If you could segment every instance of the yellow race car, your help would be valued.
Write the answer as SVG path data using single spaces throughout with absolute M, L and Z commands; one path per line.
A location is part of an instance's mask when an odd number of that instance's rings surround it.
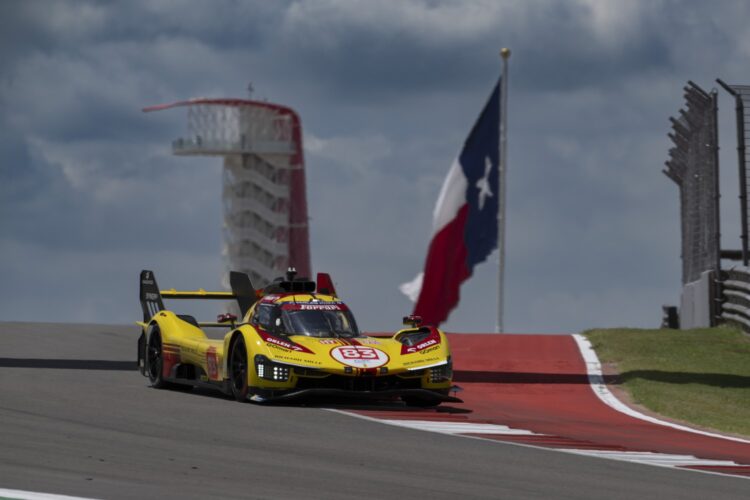
M 246 273 L 230 272 L 230 292 L 159 290 L 152 271 L 144 270 L 140 276 L 140 299 L 143 312 L 142 333 L 138 341 L 138 363 L 141 373 L 149 378 L 152 386 L 158 388 L 202 386 L 216 388 L 240 401 L 268 402 L 320 396 L 337 398 L 348 397 L 382 400 L 399 400 L 413 406 L 433 406 L 443 402 L 462 402 L 453 396 L 451 352 L 445 334 L 433 326 L 422 326 L 419 317 L 404 317 L 406 328 L 386 337 L 367 336 L 361 333 L 350 310 L 338 297 L 329 274 L 319 273 L 315 282 L 297 276 L 291 267 L 284 278 L 279 278 L 264 289 L 255 291 Z M 236 300 L 242 316 L 241 320 L 230 314 L 219 315 L 217 322 L 199 323 L 192 316 L 177 314 L 164 308 L 165 298 Z M 204 328 L 228 328 L 222 338 L 208 338 Z

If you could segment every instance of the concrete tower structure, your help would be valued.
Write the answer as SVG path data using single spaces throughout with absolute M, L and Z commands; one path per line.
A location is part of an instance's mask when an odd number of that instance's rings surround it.
M 187 108 L 188 136 L 173 141 L 173 154 L 178 155 L 199 155 L 223 157 L 224 248 L 223 253 L 226 269 L 248 273 L 255 287 L 264 286 L 278 276 L 282 276 L 289 266 L 295 266 L 300 276 L 311 276 L 306 188 L 301 123 L 296 111 L 284 106 L 251 100 L 235 99 L 205 99 L 201 98 L 145 108 L 146 112 L 182 107 Z

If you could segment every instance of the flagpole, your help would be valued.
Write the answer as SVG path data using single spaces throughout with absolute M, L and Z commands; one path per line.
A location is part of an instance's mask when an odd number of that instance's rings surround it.
M 498 303 L 496 333 L 502 333 L 504 326 L 503 320 L 504 304 L 504 282 L 505 260 L 505 229 L 506 195 L 507 153 L 507 109 L 508 61 L 511 55 L 510 48 L 502 48 L 500 52 L 502 60 L 502 73 L 499 104 L 500 108 L 499 151 L 498 194 L 499 198 L 498 217 L 498 257 L 499 261 L 498 272 Z

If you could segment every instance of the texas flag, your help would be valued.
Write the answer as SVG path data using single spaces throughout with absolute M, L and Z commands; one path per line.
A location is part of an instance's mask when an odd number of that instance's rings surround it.
M 459 300 L 459 290 L 461 283 L 470 277 L 476 265 L 484 261 L 493 250 L 497 248 L 499 199 L 498 186 L 499 164 L 500 82 L 499 80 L 483 110 L 465 142 L 462 150 L 451 166 L 442 186 L 433 214 L 433 235 L 429 248 L 424 269 L 413 281 L 401 285 L 400 290 L 416 303 L 413 314 L 421 316 L 425 324 L 438 325 L 446 319 Z

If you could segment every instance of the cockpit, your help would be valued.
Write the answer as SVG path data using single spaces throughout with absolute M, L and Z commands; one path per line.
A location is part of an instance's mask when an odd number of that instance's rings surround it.
M 353 316 L 349 310 L 341 304 L 327 302 L 325 303 L 286 303 L 281 305 L 271 304 L 258 304 L 251 322 L 273 334 L 288 335 L 302 335 L 321 338 L 349 338 L 359 336 L 359 331 Z

